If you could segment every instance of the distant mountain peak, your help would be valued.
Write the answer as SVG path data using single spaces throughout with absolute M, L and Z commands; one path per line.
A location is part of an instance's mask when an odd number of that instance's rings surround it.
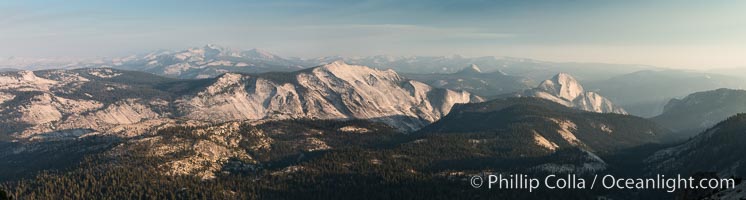
M 678 132 L 673 139 L 684 139 L 693 136 L 723 120 L 736 114 L 746 112 L 746 90 L 719 88 L 721 89 L 692 93 L 681 99 L 672 99 L 664 106 L 663 113 L 651 119 L 665 127 Z
M 394 81 L 400 81 L 404 80 L 398 73 L 391 69 L 383 70 L 372 68 L 367 66 L 359 65 L 349 64 L 341 60 L 337 60 L 330 63 L 324 64 L 313 69 L 320 70 L 329 72 L 335 76 L 342 79 L 351 80 L 359 80 L 360 78 L 373 79 L 382 79 Z M 364 80 L 367 81 L 372 81 L 370 80 Z
M 220 50 L 224 49 L 223 47 L 215 44 L 207 44 L 203 47 L 206 49 L 211 49 Z
M 550 79 L 544 81 L 535 88 L 525 92 L 525 96 L 530 96 L 537 97 L 553 101 L 569 107 L 573 107 L 579 109 L 593 112 L 606 113 L 611 113 L 628 114 L 625 110 L 615 105 L 608 99 L 594 92 L 585 91 L 581 84 L 572 76 L 566 73 L 559 73 Z
M 483 72 L 481 70 L 476 64 L 472 64 L 464 68 L 457 73 L 461 74 L 479 74 Z
M 345 61 L 340 59 L 341 60 L 336 60 L 329 63 L 326 65 L 348 65 Z
M 577 81 L 573 76 L 569 74 L 564 72 L 561 72 L 552 77 L 553 80 L 564 80 L 573 81 L 577 82 Z
M 248 57 L 263 59 L 279 59 L 280 57 L 273 54 L 267 51 L 260 49 L 255 48 L 242 52 L 242 55 Z
M 576 98 L 581 94 L 585 92 L 584 89 L 576 79 L 570 75 L 566 73 L 559 73 L 550 79 L 544 81 L 537 87 L 556 96 L 563 98 L 567 100 L 572 100 Z

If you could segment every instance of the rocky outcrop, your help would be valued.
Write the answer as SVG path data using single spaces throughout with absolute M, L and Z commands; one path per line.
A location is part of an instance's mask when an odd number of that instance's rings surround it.
M 139 96 L 135 94 L 122 95 L 122 93 L 128 93 L 134 90 L 148 90 L 148 88 L 142 88 L 132 89 L 137 84 L 126 81 L 119 83 L 114 79 L 128 72 L 104 68 L 100 69 L 52 70 L 32 72 L 28 71 L 6 72 L 0 74 L 0 125 L 7 128 L 0 130 L 1 135 L 10 135 L 16 138 L 33 140 L 42 139 L 61 139 L 80 136 L 95 133 L 106 133 L 109 129 L 126 125 L 132 125 L 126 130 L 115 131 L 129 136 L 138 135 L 128 130 L 144 130 L 148 128 L 131 127 L 140 122 L 164 117 L 168 113 L 154 111 L 153 107 L 167 107 L 169 103 L 165 101 L 165 105 L 154 105 L 164 103 L 151 98 L 123 98 L 127 96 Z M 131 89 L 123 92 L 122 88 Z M 104 97 L 99 94 L 105 94 L 109 97 Z M 124 97 L 118 100 L 117 96 Z
M 158 135 L 130 140 L 120 145 L 113 149 L 108 154 L 115 157 L 125 156 L 123 155 L 152 158 L 166 161 L 158 165 L 166 174 L 175 175 L 193 175 L 205 179 L 210 179 L 215 178 L 215 173 L 220 171 L 224 164 L 230 159 L 238 159 L 248 163 L 254 163 L 253 158 L 244 151 L 239 148 L 239 142 L 246 139 L 239 133 L 240 123 L 234 122 L 200 128 L 184 128 L 186 131 L 176 136 L 166 136 Z M 256 135 L 251 135 L 258 138 L 257 140 L 264 138 Z M 180 154 L 178 152 L 190 152 Z M 260 145 L 270 145 L 268 143 Z
M 378 70 L 362 66 L 349 65 L 340 61 L 294 73 L 284 74 L 280 77 L 254 76 L 230 73 L 220 76 L 214 83 L 195 95 L 182 98 L 176 101 L 180 111 L 190 118 L 211 121 L 218 121 L 299 118 L 328 119 L 367 119 L 384 122 L 407 131 L 415 130 L 437 120 L 446 114 L 454 104 L 481 101 L 481 99 L 468 93 L 433 88 L 423 83 L 404 79 L 392 70 Z
M 15 72 L 6 72 L 0 73 L 0 89 L 9 89 L 29 91 L 38 90 L 48 90 L 49 86 L 58 83 L 57 81 L 47 79 L 36 76 L 33 71 L 19 71 Z
M 457 73 L 457 74 L 464 75 L 470 75 L 481 74 L 482 72 L 482 70 L 475 64 L 470 64 L 470 65 L 464 68 L 458 72 Z
M 466 92 L 435 88 L 423 83 L 402 78 L 393 70 L 379 70 L 361 66 L 349 65 L 342 62 L 335 62 L 296 72 L 260 74 L 254 75 L 234 73 L 227 73 L 213 79 L 178 81 L 150 75 L 104 68 L 92 69 L 6 72 L 0 75 L 0 125 L 11 127 L 0 132 L 24 139 L 77 137 L 83 135 L 121 133 L 124 138 L 139 135 L 132 130 L 145 132 L 153 129 L 147 126 L 164 124 L 164 119 L 180 119 L 204 121 L 209 123 L 247 120 L 308 119 L 363 119 L 386 123 L 403 131 L 413 131 L 437 120 L 446 115 L 455 104 L 477 102 L 483 99 Z
M 566 106 L 588 111 L 602 113 L 610 113 L 627 114 L 627 112 L 622 108 L 614 104 L 608 99 L 594 92 L 586 91 L 575 78 L 565 73 L 559 73 L 552 78 L 544 81 L 535 88 L 524 92 L 523 96 L 537 97 L 549 100 Z

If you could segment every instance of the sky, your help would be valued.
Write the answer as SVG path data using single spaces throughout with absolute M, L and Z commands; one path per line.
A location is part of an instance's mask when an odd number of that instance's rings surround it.
M 746 0 L 715 0 L 701 1 L 679 0 L 626 0 L 622 1 L 600 0 L 441 0 L 408 0 L 404 1 L 382 0 L 325 0 L 303 1 L 274 0 L 270 1 L 236 0 L 191 1 L 113 0 L 80 1 L 76 0 L 54 1 L 25 0 L 21 1 L 0 1 L 0 57 L 117 57 L 160 49 L 179 49 L 212 44 L 241 49 L 260 48 L 282 56 L 309 57 L 325 56 L 416 55 L 510 56 L 552 61 L 563 61 L 644 64 L 676 68 L 706 69 L 713 68 L 746 67 Z

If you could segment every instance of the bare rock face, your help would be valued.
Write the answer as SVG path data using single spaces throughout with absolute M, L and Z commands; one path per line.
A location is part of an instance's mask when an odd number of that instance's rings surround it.
M 9 134 L 15 138 L 32 140 L 43 139 L 57 139 L 77 137 L 87 134 L 106 131 L 112 128 L 124 125 L 133 125 L 147 120 L 156 119 L 165 115 L 153 111 L 147 101 L 139 98 L 124 98 L 120 99 L 112 98 L 108 101 L 103 101 L 99 98 L 84 91 L 107 93 L 118 93 L 117 88 L 127 88 L 132 86 L 107 81 L 122 74 L 121 72 L 110 69 L 83 69 L 81 70 L 55 70 L 39 72 L 24 71 L 0 73 L 0 125 L 7 128 L 0 131 L 3 134 Z M 128 127 L 134 130 L 139 127 Z
M 367 119 L 383 122 L 407 131 L 415 130 L 435 121 L 446 114 L 454 104 L 482 100 L 468 93 L 433 88 L 421 82 L 405 80 L 392 70 L 383 71 L 361 66 L 349 65 L 339 61 L 325 65 L 293 73 L 282 74 L 274 77 L 264 76 L 254 76 L 229 73 L 218 77 L 214 83 L 195 95 L 183 97 L 176 101 L 179 110 L 189 118 L 216 122 L 238 120 L 302 118 L 325 119 Z
M 130 140 L 114 148 L 106 154 L 115 158 L 124 155 L 151 158 L 156 158 L 165 162 L 159 164 L 159 168 L 167 174 L 174 175 L 192 175 L 205 179 L 210 179 L 215 178 L 215 173 L 220 171 L 223 166 L 230 158 L 239 159 L 248 163 L 255 163 L 252 157 L 238 147 L 240 142 L 246 138 L 239 133 L 240 123 L 236 122 L 228 123 L 210 126 L 184 128 L 184 132 L 177 136 L 172 136 L 156 135 Z M 260 145 L 269 145 L 271 139 L 263 135 L 253 134 L 249 136 L 263 142 L 247 148 L 253 148 Z M 173 124 L 169 126 L 186 126 Z M 177 152 L 191 152 L 180 154 Z M 187 135 L 191 137 L 182 137 Z
M 573 77 L 565 73 L 561 73 L 556 75 L 551 79 L 543 81 L 537 88 L 538 89 L 545 92 L 562 99 L 569 100 L 574 100 L 584 92 L 583 88 Z
M 541 98 L 553 101 L 560 104 L 582 110 L 601 113 L 610 113 L 627 114 L 627 112 L 622 108 L 613 104 L 610 100 L 594 92 L 585 91 L 578 81 L 573 77 L 565 73 L 559 73 L 552 78 L 544 81 L 537 87 L 531 90 L 526 91 L 523 95 L 528 96 Z
M 50 85 L 57 83 L 56 81 L 51 80 L 38 77 L 31 71 L 21 71 L 17 72 L 9 72 L 2 75 L 4 76 L 0 76 L 0 89 L 22 88 L 27 87 L 32 90 L 35 89 L 41 89 L 45 88 Z
M 0 104 L 1 104 L 7 101 L 11 100 L 15 98 L 15 95 L 8 93 L 6 93 L 0 92 Z
M 478 74 L 482 73 L 482 70 L 475 64 L 470 64 L 469 66 L 464 68 L 458 72 L 456 73 L 460 74 L 469 75 Z
M 211 123 L 248 120 L 307 119 L 364 119 L 386 123 L 403 131 L 413 131 L 433 122 L 446 115 L 455 104 L 483 101 L 482 99 L 467 92 L 433 88 L 427 84 L 402 78 L 393 70 L 380 70 L 337 62 L 295 72 L 250 75 L 234 73 L 227 73 L 213 79 L 186 81 L 179 81 L 138 72 L 130 72 L 103 68 L 91 69 L 5 72 L 0 74 L 0 126 L 9 127 L 0 133 L 20 139 L 40 139 L 78 137 L 83 135 L 121 133 L 123 138 L 137 136 L 171 120 L 179 119 L 203 121 Z M 175 87 L 173 83 L 187 83 Z

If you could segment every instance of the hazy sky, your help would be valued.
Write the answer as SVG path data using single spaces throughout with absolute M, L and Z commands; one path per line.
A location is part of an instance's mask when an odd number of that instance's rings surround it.
M 480 1 L 476 0 L 431 1 L 413 0 L 391 1 L 386 0 L 366 1 L 339 0 L 291 1 L 275 0 L 269 1 L 155 1 L 151 0 L 41 1 L 0 1 L 0 56 L 45 57 L 73 57 L 120 56 L 158 49 L 178 49 L 212 43 L 235 48 L 260 48 L 285 56 L 311 57 L 332 55 L 359 56 L 384 54 L 393 55 L 418 55 L 513 56 L 555 61 L 584 61 L 613 63 L 648 64 L 669 67 L 701 68 L 746 66 L 746 1 L 736 0 L 661 1 L 641 0 L 606 1 L 602 0 L 573 1 L 553 0 Z

